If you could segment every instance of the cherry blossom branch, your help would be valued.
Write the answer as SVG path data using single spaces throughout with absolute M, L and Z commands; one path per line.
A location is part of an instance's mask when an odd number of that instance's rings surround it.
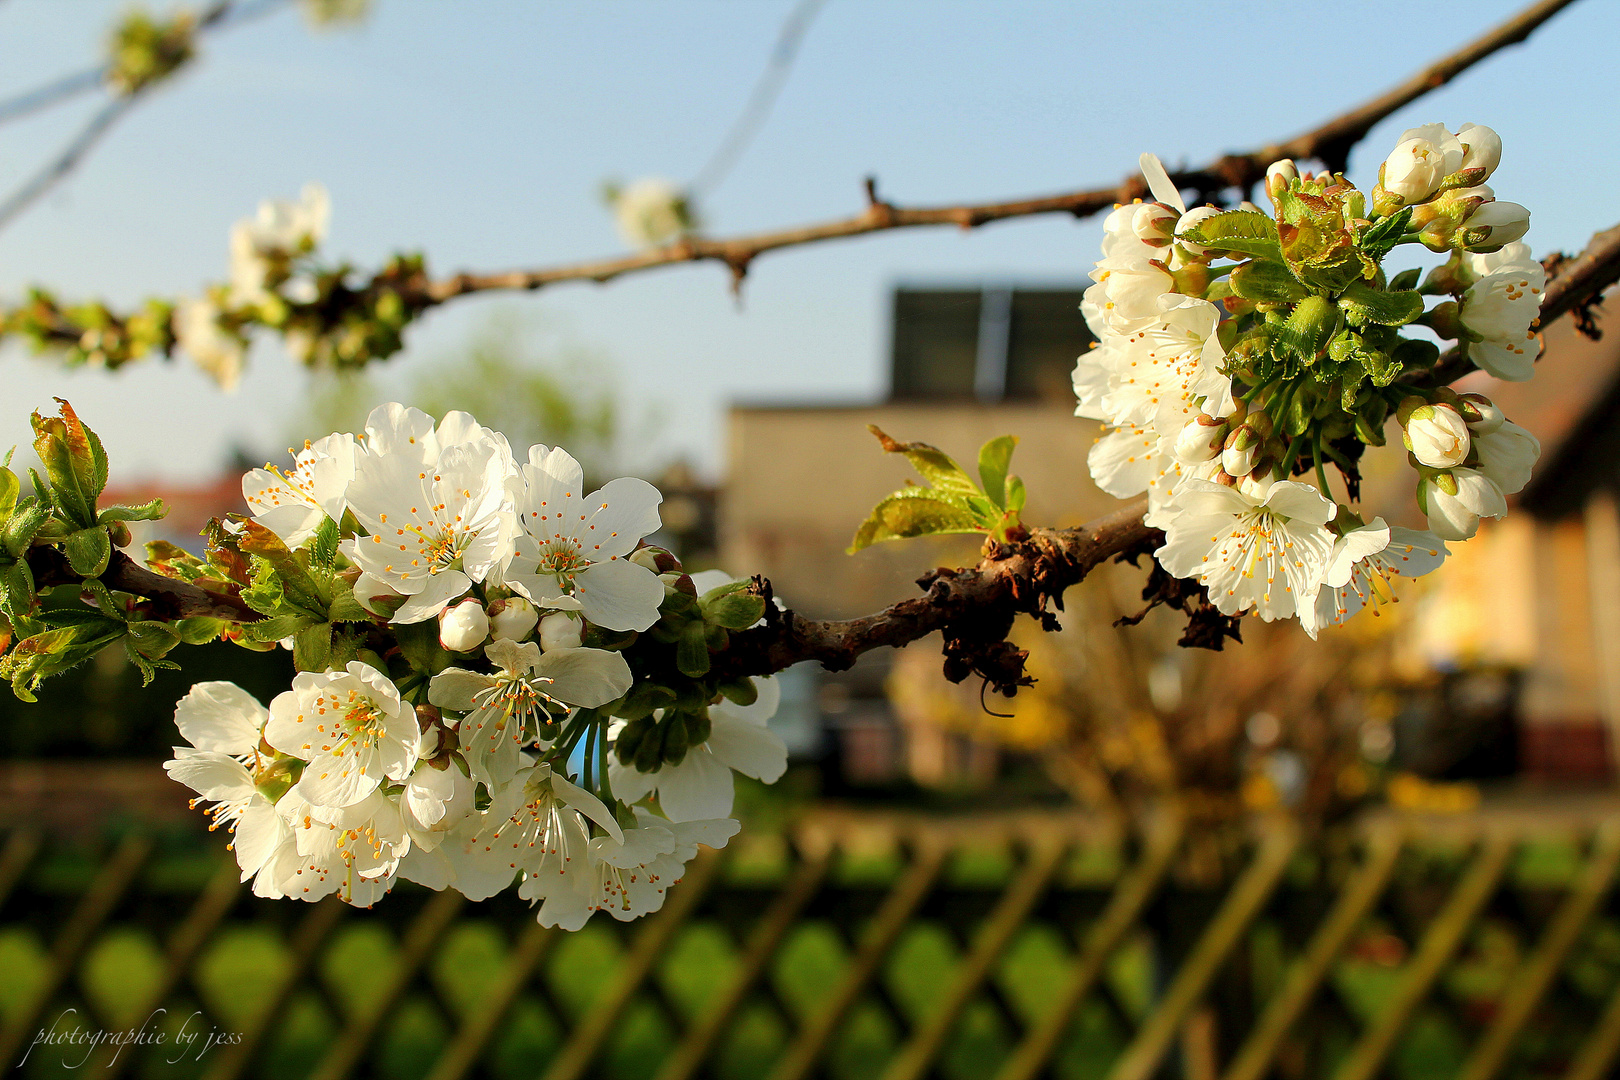
M 936 207 L 901 207 L 878 197 L 874 179 L 866 180 L 868 207 L 859 215 L 834 221 L 727 239 L 688 237 L 631 255 L 548 268 L 482 274 L 462 273 L 446 279 L 422 283 L 409 299 L 428 307 L 471 293 L 495 290 L 532 290 L 567 281 L 605 282 L 629 274 L 663 266 L 706 261 L 721 262 L 731 270 L 734 288 L 740 285 L 754 259 L 767 251 L 903 228 L 949 225 L 970 229 L 992 222 L 1050 213 L 1067 213 L 1082 219 L 1149 193 L 1139 173 L 1133 173 L 1117 186 L 1003 202 Z M 1446 84 L 1471 67 L 1505 47 L 1519 43 L 1574 0 L 1540 0 L 1481 37 L 1429 65 L 1378 97 L 1302 135 L 1246 153 L 1226 155 L 1202 167 L 1173 173 L 1172 180 L 1183 189 L 1195 189 L 1203 200 L 1229 188 L 1248 189 L 1263 179 L 1268 165 L 1282 158 L 1322 160 L 1330 170 L 1343 171 L 1349 152 L 1373 126 L 1405 105 Z
M 210 617 L 238 623 L 258 621 L 264 617 L 236 596 L 210 591 L 192 583 L 162 575 L 142 566 L 122 551 L 115 550 L 99 580 L 110 589 L 131 594 L 150 602 L 152 618 L 175 620 L 194 617 Z M 37 544 L 29 549 L 27 560 L 37 588 L 83 583 L 86 577 L 73 571 L 61 549 L 45 544 Z
M 852 620 L 817 621 L 768 606 L 766 625 L 733 635 L 729 650 L 716 657 L 716 666 L 730 676 L 770 674 L 810 659 L 831 670 L 846 670 L 863 654 L 879 647 L 900 648 L 939 630 L 945 633 L 946 674 L 958 680 L 970 672 L 981 675 L 1002 692 L 1028 683 L 1023 671 L 1024 652 L 1004 641 L 1016 613 L 1046 619 L 1048 601 L 1060 609 L 1063 591 L 1107 559 L 1139 549 L 1162 535 L 1142 522 L 1147 502 L 1140 500 L 1076 529 L 1033 529 L 1028 540 L 1004 545 L 989 544 L 977 568 L 957 570 L 939 568 L 918 579 L 925 595 L 900 602 L 874 614 Z M 1620 278 L 1620 224 L 1598 234 L 1580 255 L 1564 262 L 1545 290 L 1540 313 L 1543 327 L 1592 300 Z M 1475 369 L 1471 363 L 1453 358 L 1435 370 L 1434 385 L 1444 385 Z M 769 598 L 770 583 L 757 578 L 756 591 Z

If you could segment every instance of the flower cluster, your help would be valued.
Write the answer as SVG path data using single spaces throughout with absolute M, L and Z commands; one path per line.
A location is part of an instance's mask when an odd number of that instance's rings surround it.
M 291 647 L 300 674 L 267 708 L 229 683 L 198 683 L 177 709 L 176 722 L 188 742 L 166 766 L 235 834 L 235 855 L 258 895 L 313 900 L 332 893 L 364 906 L 384 895 L 398 877 L 484 899 L 516 881 L 544 924 L 578 928 L 598 909 L 625 920 L 655 910 L 701 844 L 722 847 L 739 826 L 731 818 L 734 770 L 772 783 L 786 769 L 786 746 L 766 725 L 778 702 L 774 679 L 720 678 L 709 657 L 763 615 L 763 600 L 717 571 L 687 575 L 668 552 L 643 542 L 660 528 L 658 491 L 644 481 L 622 477 L 588 492 L 580 465 L 561 448 L 533 446 L 520 466 L 505 438 L 460 412 L 441 419 L 392 403 L 373 411 L 362 434 L 337 433 L 306 445 L 287 469 L 254 470 L 242 480 L 250 517 L 217 529 L 208 563 L 192 559 L 196 576 L 245 560 L 242 597 L 265 617 L 238 629 L 244 644 Z
M 1528 481 L 1540 444 L 1480 394 L 1458 394 L 1428 378 L 1440 354 L 1432 340 L 1404 335 L 1402 327 L 1423 327 L 1502 380 L 1528 380 L 1539 348 L 1534 329 L 1546 276 L 1522 242 L 1529 211 L 1497 200 L 1485 182 L 1500 161 L 1501 140 L 1486 127 L 1429 125 L 1406 132 L 1382 168 L 1370 200 L 1340 174 L 1302 175 L 1291 160 L 1271 165 L 1264 184 L 1274 212 L 1245 203 L 1237 209 L 1189 208 L 1157 159 L 1143 154 L 1142 169 L 1155 201 L 1118 206 L 1106 220 L 1103 248 L 1082 308 L 1098 342 L 1075 368 L 1076 413 L 1105 423 L 1088 461 L 1096 484 L 1118 497 L 1149 495 L 1147 522 L 1167 535 L 1156 556 L 1169 573 L 1199 581 L 1222 614 L 1298 619 L 1311 635 L 1389 597 L 1389 577 L 1427 574 L 1449 554 L 1445 542 L 1467 539 Z M 1400 425 L 1428 530 L 1417 531 L 1364 520 L 1351 505 L 1360 485 L 1357 463 L 1367 445 L 1382 445 L 1392 416 Z M 1416 269 L 1388 277 L 1381 264 L 1402 243 L 1451 254 L 1422 280 Z M 1329 464 L 1346 477 L 1344 501 L 1328 485 Z

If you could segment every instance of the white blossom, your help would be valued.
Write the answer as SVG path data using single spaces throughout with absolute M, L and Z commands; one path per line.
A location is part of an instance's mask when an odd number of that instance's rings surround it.
M 1495 253 L 1463 255 L 1464 270 L 1475 280 L 1465 292 L 1458 318 L 1470 332 L 1484 340 L 1469 343 L 1468 356 L 1493 375 L 1508 381 L 1527 381 L 1534 372 L 1534 363 L 1541 345 L 1532 327 L 1538 318 L 1545 281 L 1545 270 L 1534 260 L 1527 245 L 1512 242 Z
M 1165 543 L 1154 555 L 1167 571 L 1179 577 L 1195 577 L 1207 587 L 1210 600 L 1222 613 L 1233 615 L 1253 609 L 1268 621 L 1295 615 L 1299 596 L 1312 600 L 1335 539 L 1325 526 L 1337 509 L 1312 486 L 1292 481 L 1276 481 L 1259 503 L 1237 490 L 1204 480 L 1189 479 L 1176 499 L 1180 511 L 1168 525 Z
M 619 232 L 627 243 L 636 247 L 654 246 L 674 239 L 692 228 L 693 220 L 687 196 L 672 182 L 658 178 L 644 178 L 630 184 L 617 193 L 612 205 Z
M 188 356 L 226 391 L 235 390 L 245 365 L 247 342 L 240 333 L 226 328 L 221 322 L 222 311 L 212 300 L 204 298 L 185 298 L 176 307 L 172 322 L 175 339 Z
M 362 661 L 350 661 L 343 672 L 303 672 L 295 676 L 291 689 L 272 700 L 264 739 L 277 750 L 308 762 L 295 788 L 309 803 L 340 808 L 359 803 L 376 791 L 385 779 L 399 781 L 408 776 L 416 761 L 421 733 L 413 710 L 404 704 L 389 677 Z
M 532 602 L 521 596 L 511 596 L 492 605 L 490 634 L 493 638 L 520 641 L 526 637 L 535 629 L 540 617 Z
M 296 547 L 308 540 L 324 520 L 340 521 L 344 512 L 347 489 L 354 475 L 356 444 L 352 434 L 336 433 L 306 444 L 303 449 L 295 453 L 292 468 L 286 471 L 271 465 L 245 473 L 242 480 L 243 497 L 254 521 L 273 532 L 290 547 Z
M 489 634 L 490 620 L 481 602 L 475 599 L 467 599 L 445 609 L 439 616 L 439 637 L 441 645 L 447 650 L 453 652 L 469 652 L 481 645 Z
M 1484 169 L 1484 174 L 1479 178 L 1481 182 L 1489 178 L 1495 171 L 1500 161 L 1503 144 L 1498 134 L 1492 129 L 1482 125 L 1468 124 L 1459 129 L 1455 138 L 1464 146 L 1465 154 L 1459 167 L 1463 170 Z
M 1521 238 L 1528 232 L 1530 221 L 1530 210 L 1514 202 L 1491 200 L 1478 207 L 1460 226 L 1460 231 L 1468 238 L 1467 249 L 1473 252 L 1494 252 Z
M 1417 578 L 1437 568 L 1449 553 L 1443 542 L 1431 533 L 1387 525 L 1381 517 L 1368 524 L 1347 532 L 1336 540 L 1314 603 L 1302 604 L 1299 615 L 1302 626 L 1314 639 L 1322 628 L 1343 623 L 1370 603 L 1377 605 L 1395 600 L 1389 579 L 1395 575 Z
M 551 722 L 550 704 L 564 712 L 571 707 L 595 708 L 619 698 L 629 690 L 633 680 L 627 663 L 620 653 L 588 648 L 562 649 L 543 653 L 537 643 L 497 640 L 485 647 L 485 655 L 498 669 L 489 674 L 453 667 L 436 674 L 429 685 L 429 702 L 436 706 L 466 714 L 458 726 L 459 743 L 474 777 L 495 789 L 506 783 L 519 768 L 522 748 L 547 738 L 542 728 Z
M 583 492 L 583 472 L 577 461 L 560 448 L 533 447 L 521 471 L 522 486 L 515 503 L 520 530 L 514 556 L 504 575 L 507 583 L 541 608 L 577 610 L 592 623 L 613 630 L 645 630 L 656 622 L 665 591 L 656 574 L 626 558 L 642 537 L 660 528 L 657 508 L 663 498 L 651 484 L 635 478 L 617 478 L 586 497 Z
M 1539 440 L 1530 432 L 1516 424 L 1504 421 L 1489 432 L 1475 436 L 1474 442 L 1479 458 L 1479 471 L 1505 494 L 1516 494 L 1527 484 L 1541 451 Z
M 579 647 L 581 643 L 582 625 L 580 618 L 569 612 L 559 611 L 549 614 L 539 621 L 538 629 L 540 646 L 546 652 L 562 649 Z
M 1476 534 L 1481 517 L 1501 518 L 1507 510 L 1503 489 L 1481 472 L 1466 468 L 1457 468 L 1439 477 L 1426 477 L 1420 481 L 1418 493 L 1419 502 L 1427 517 L 1430 531 L 1442 540 L 1455 541 L 1466 540 Z
M 1467 458 L 1470 447 L 1469 430 L 1463 418 L 1457 410 L 1444 403 L 1420 406 L 1411 413 L 1405 426 L 1404 443 L 1422 465 L 1443 469 L 1459 465 Z

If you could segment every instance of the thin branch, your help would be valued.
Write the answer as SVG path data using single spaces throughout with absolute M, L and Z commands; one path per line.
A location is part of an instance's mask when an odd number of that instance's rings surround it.
M 80 93 L 101 86 L 108 70 L 108 64 L 101 65 L 67 76 L 0 102 L 0 123 L 22 118 L 58 102 L 66 100 Z
M 3 228 L 68 175 L 121 117 L 134 105 L 139 95 L 118 97 L 106 103 L 64 149 L 0 204 L 0 228 Z
M 236 596 L 214 593 L 194 584 L 162 575 L 140 565 L 122 551 L 115 550 L 100 580 L 110 589 L 144 598 L 150 605 L 152 618 L 173 620 L 194 617 L 210 617 L 238 623 L 258 621 L 264 617 Z M 29 549 L 27 560 L 38 588 L 78 584 L 87 579 L 72 570 L 61 550 L 49 545 L 37 545 Z
M 433 305 L 470 293 L 494 290 L 531 290 L 566 281 L 605 281 L 656 267 L 703 261 L 723 262 L 740 279 L 758 255 L 784 248 L 902 228 L 951 225 L 966 229 L 993 222 L 1041 214 L 1066 213 L 1083 218 L 1147 194 L 1146 184 L 1134 173 L 1116 186 L 1006 202 L 938 207 L 906 208 L 872 197 L 864 213 L 836 221 L 722 240 L 690 237 L 630 255 L 550 268 L 486 274 L 463 274 L 427 284 L 417 301 Z M 1350 149 L 1377 123 L 1410 102 L 1443 85 L 1501 49 L 1520 42 L 1574 0 L 1539 0 L 1511 19 L 1453 53 L 1433 63 L 1380 96 L 1302 135 L 1243 154 L 1227 155 L 1203 167 L 1171 174 L 1178 186 L 1211 197 L 1228 188 L 1248 189 L 1263 179 L 1267 166 L 1282 158 L 1321 160 L 1332 170 L 1342 170 Z

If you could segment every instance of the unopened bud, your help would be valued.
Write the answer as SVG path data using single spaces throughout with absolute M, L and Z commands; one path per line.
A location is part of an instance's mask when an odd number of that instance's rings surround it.
M 440 616 L 440 643 L 446 650 L 454 652 L 469 652 L 481 645 L 487 636 L 490 628 L 490 620 L 481 603 L 470 598 L 444 610 Z
M 1487 435 L 1499 429 L 1505 421 L 1505 417 L 1499 408 L 1483 394 L 1470 393 L 1461 395 L 1457 404 L 1460 412 L 1472 433 L 1476 435 Z
M 1480 169 L 1484 172 L 1479 183 L 1488 178 L 1496 169 L 1500 161 L 1502 145 L 1499 135 L 1492 129 L 1483 125 L 1467 124 L 1458 131 L 1457 138 L 1463 144 L 1465 151 L 1462 169 Z
M 1299 171 L 1292 159 L 1284 159 L 1273 163 L 1266 169 L 1265 188 L 1269 197 L 1275 202 L 1280 195 L 1287 190 L 1293 181 L 1299 178 Z
M 1137 206 L 1132 218 L 1132 229 L 1141 242 L 1155 248 L 1169 246 L 1173 240 L 1179 216 L 1177 211 L 1160 203 L 1144 203 Z
M 1444 155 L 1427 139 L 1411 138 L 1398 144 L 1386 160 L 1381 171 L 1380 187 L 1403 205 L 1422 203 L 1435 193 L 1446 173 Z
M 1458 234 L 1464 248 L 1473 252 L 1493 252 L 1508 244 L 1520 239 L 1528 232 L 1530 211 L 1519 203 L 1492 201 L 1479 206 L 1463 223 Z
M 539 619 L 537 610 L 531 602 L 521 596 L 514 596 L 491 604 L 491 636 L 496 640 L 506 640 L 521 641 L 534 630 Z
M 1274 468 L 1267 465 L 1256 469 L 1238 479 L 1237 490 L 1246 497 L 1257 503 L 1264 502 L 1277 481 Z
M 1178 434 L 1174 447 L 1174 457 L 1187 464 L 1196 464 L 1208 461 L 1222 453 L 1227 435 L 1227 423 L 1223 420 L 1202 415 L 1186 424 Z
M 628 556 L 629 561 L 660 574 L 680 570 L 681 564 L 672 553 L 660 547 L 648 545 L 639 548 Z
M 1405 444 L 1421 464 L 1434 468 L 1449 468 L 1462 464 L 1467 457 L 1471 443 L 1468 428 L 1461 414 L 1449 405 L 1422 405 L 1411 411 L 1406 420 L 1404 435 Z
M 1262 444 L 1260 440 L 1251 436 L 1243 445 L 1237 445 L 1238 441 L 1245 429 L 1240 428 L 1230 435 L 1221 456 L 1222 469 L 1235 477 L 1241 477 L 1252 471 L 1258 458 Z
M 582 623 L 579 619 L 565 612 L 554 612 L 541 619 L 539 625 L 539 635 L 542 651 L 547 652 L 559 649 L 576 648 L 581 644 Z

